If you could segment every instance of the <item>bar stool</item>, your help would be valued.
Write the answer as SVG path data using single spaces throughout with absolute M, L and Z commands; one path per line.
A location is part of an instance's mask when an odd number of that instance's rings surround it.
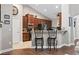
M 43 38 L 43 30 L 37 30 L 39 29 L 35 30 L 34 29 L 35 35 L 35 46 L 36 46 L 35 50 L 37 51 L 38 44 L 42 45 L 41 46 L 41 50 L 43 50 L 44 41 Z M 39 42 L 40 42 L 40 43 L 39 44 Z
M 48 29 L 48 34 L 49 36 L 47 40 L 48 46 L 48 50 L 50 46 L 50 51 L 51 49 L 51 45 L 53 45 L 54 49 L 54 51 L 57 47 L 57 39 L 56 41 L 57 35 L 57 28 L 53 27 L 50 29 Z M 52 42 L 53 42 L 53 43 L 52 44 Z

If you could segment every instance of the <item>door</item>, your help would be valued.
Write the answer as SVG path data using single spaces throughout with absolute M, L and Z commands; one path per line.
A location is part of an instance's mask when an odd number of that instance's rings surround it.
M 71 21 L 70 28 L 70 32 L 71 38 L 70 36 L 71 40 L 70 38 L 70 43 L 73 43 L 75 39 L 75 20 L 72 16 L 70 19 Z

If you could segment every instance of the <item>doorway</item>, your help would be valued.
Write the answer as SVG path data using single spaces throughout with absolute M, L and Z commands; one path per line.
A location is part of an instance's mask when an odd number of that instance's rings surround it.
M 20 5 L 14 4 L 16 5 L 12 5 L 15 6 L 17 8 L 18 12 L 17 14 L 12 16 L 12 25 L 13 29 L 12 30 L 13 34 L 12 32 L 13 36 L 13 49 L 17 49 L 30 48 L 29 44 L 30 45 L 31 45 L 30 42 L 25 41 L 24 43 L 23 38 L 23 7 L 24 6 Z M 26 37 L 28 37 L 27 35 Z

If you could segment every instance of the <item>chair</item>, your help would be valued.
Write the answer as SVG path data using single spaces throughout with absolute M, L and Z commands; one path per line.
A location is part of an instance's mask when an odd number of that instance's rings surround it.
M 41 44 L 41 49 L 43 50 L 44 41 L 43 38 L 43 30 L 34 29 L 36 30 L 34 30 L 35 34 L 35 46 L 36 46 L 35 50 L 37 51 L 37 48 L 38 44 Z
M 51 49 L 51 45 L 53 41 L 54 51 L 56 49 L 57 45 L 57 39 L 56 41 L 57 35 L 57 28 L 53 27 L 50 29 L 48 29 L 48 34 L 49 36 L 47 40 L 48 46 L 48 50 L 50 46 L 50 51 Z

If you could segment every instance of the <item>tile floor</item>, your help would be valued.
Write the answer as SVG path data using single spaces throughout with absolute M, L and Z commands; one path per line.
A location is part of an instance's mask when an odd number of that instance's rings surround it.
M 20 49 L 27 48 L 31 48 L 31 41 L 25 41 L 27 42 L 20 43 L 16 43 L 13 45 L 13 49 Z

